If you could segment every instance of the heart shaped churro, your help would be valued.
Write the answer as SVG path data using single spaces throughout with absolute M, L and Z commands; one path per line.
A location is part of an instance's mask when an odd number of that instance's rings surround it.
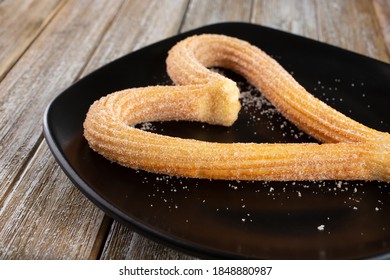
M 238 180 L 365 180 L 390 181 L 390 134 L 369 128 L 351 119 L 327 105 L 310 94 L 286 71 L 273 59 L 261 50 L 245 41 L 222 35 L 205 34 L 190 37 L 176 44 L 169 52 L 167 60 L 167 72 L 177 86 L 156 86 L 128 89 L 110 94 L 95 102 L 89 109 L 84 125 L 84 135 L 92 149 L 110 160 L 131 168 L 172 175 L 199 178 Z M 292 144 L 224 143 L 215 143 L 165 136 L 134 128 L 137 123 L 155 121 L 184 120 L 206 122 L 212 124 L 230 126 L 237 119 L 240 108 L 239 98 L 240 94 L 235 82 L 206 68 L 215 66 L 227 68 L 240 74 L 261 91 L 283 115 L 298 127 L 325 144 L 306 143 Z

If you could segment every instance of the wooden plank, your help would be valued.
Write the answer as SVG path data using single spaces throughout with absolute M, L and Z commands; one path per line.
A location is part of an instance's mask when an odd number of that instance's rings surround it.
M 373 0 L 373 3 L 374 7 L 379 23 L 381 29 L 383 34 L 384 39 L 386 43 L 386 46 L 389 57 L 390 55 L 390 2 L 386 0 Z
M 177 33 L 181 20 L 186 9 L 188 0 L 173 0 L 154 1 L 134 0 L 125 2 L 118 15 L 113 22 L 111 27 L 106 33 L 102 41 L 83 74 L 84 75 L 99 67 L 124 55 L 132 51 L 174 35 Z
M 7 0 L 0 2 L 0 17 L 1 21 L 0 30 L 0 81 L 33 41 L 46 25 L 64 4 L 64 0 L 48 0 L 42 1 L 30 0 L 22 1 Z
M 243 0 L 239 1 L 233 0 L 215 0 L 211 1 L 205 0 L 192 0 L 189 5 L 188 10 L 185 17 L 181 31 L 182 32 L 197 28 L 205 25 L 222 22 L 231 21 L 248 21 L 250 17 L 252 1 L 250 0 Z
M 0 206 L 9 187 L 19 175 L 25 161 L 41 136 L 41 125 L 43 113 L 50 100 L 73 82 L 93 52 L 96 44 L 99 42 L 106 27 L 119 8 L 121 1 L 114 1 L 110 4 L 106 3 L 92 4 L 88 1 L 70 1 L 62 8 L 61 12 L 44 31 L 3 80 L 0 85 L 0 109 L 2 120 L 0 124 L 0 141 L 1 145 L 0 154 L 0 179 L 2 183 L 0 187 Z M 97 21 L 98 14 L 105 19 Z
M 81 259 L 88 258 L 93 249 L 94 241 L 103 220 L 104 214 L 82 195 L 79 192 L 59 169 L 47 147 L 46 142 L 42 142 L 38 149 L 37 153 L 30 163 L 33 167 L 28 169 L 17 185 L 13 194 L 9 196 L 0 213 L 2 224 L 0 228 L 0 259 Z
M 106 246 L 104 247 L 101 258 L 104 259 L 157 259 L 161 258 L 170 259 L 191 259 L 192 257 L 154 242 L 138 234 L 132 232 L 116 222 L 114 222 L 107 240 Z M 251 1 L 205 1 L 190 1 L 188 10 L 183 21 L 183 25 L 180 31 L 186 31 L 204 25 L 222 21 L 248 21 L 250 17 Z
M 341 1 L 333 0 L 329 1 L 313 0 L 314 1 L 307 0 L 303 1 L 297 0 L 290 1 L 286 0 L 269 1 L 263 0 L 255 0 L 253 17 L 252 21 L 256 23 L 295 33 L 363 54 L 385 61 L 389 59 L 381 31 L 376 21 L 375 15 L 371 1 L 359 0 L 345 0 Z
M 251 21 L 255 23 L 281 30 L 287 31 L 295 34 L 317 39 L 318 38 L 317 27 L 316 6 L 314 0 L 283 0 L 269 1 L 255 0 L 253 10 Z M 267 38 L 263 39 L 267 41 Z
M 180 259 L 194 259 L 194 258 L 162 245 L 133 232 L 127 228 L 116 222 L 113 225 L 109 235 L 107 239 L 107 243 L 102 253 L 102 259 L 155 259 L 153 260 L 162 259 L 167 259 L 171 260 Z
M 384 40 L 376 19 L 374 10 L 371 1 L 360 0 L 358 1 L 353 0 L 339 1 L 321 1 L 317 0 L 318 17 L 321 24 L 319 27 L 319 39 L 338 46 L 384 61 L 389 61 L 389 58 Z M 329 13 L 334 16 L 329 17 Z
M 0 85 L 0 108 L 2 119 L 0 130 L 1 143 L 0 160 L 0 213 L 2 225 L 0 231 L 0 258 L 23 259 L 53 258 L 58 259 L 88 258 L 90 254 L 102 220 L 102 213 L 90 204 L 75 190 L 55 163 L 45 144 L 39 144 L 42 140 L 41 123 L 44 110 L 50 100 L 75 80 L 92 54 L 121 5 L 123 1 L 68 1 L 66 4 L 6 76 Z M 36 148 L 38 152 L 33 156 Z

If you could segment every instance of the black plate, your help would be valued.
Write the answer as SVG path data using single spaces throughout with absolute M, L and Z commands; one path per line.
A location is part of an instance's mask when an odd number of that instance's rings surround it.
M 339 181 L 295 182 L 253 182 L 217 181 L 177 178 L 127 169 L 110 162 L 90 150 L 82 134 L 82 124 L 89 106 L 97 99 L 114 91 L 125 88 L 170 83 L 165 67 L 167 52 L 177 41 L 196 33 L 220 33 L 244 39 L 266 51 L 282 64 L 306 89 L 338 110 L 371 127 L 389 132 L 390 120 L 388 109 L 390 102 L 390 65 L 345 50 L 269 28 L 243 23 L 223 23 L 200 28 L 157 43 L 127 55 L 101 68 L 77 82 L 57 97 L 48 107 L 44 119 L 44 133 L 50 148 L 64 171 L 78 188 L 91 200 L 108 214 L 133 229 L 153 239 L 191 254 L 207 258 L 307 259 L 390 258 L 390 193 L 388 184 L 379 182 Z M 302 133 L 285 119 L 270 105 L 237 76 L 226 71 L 227 75 L 237 80 L 246 93 L 245 106 L 241 111 L 237 122 L 229 128 L 208 125 L 199 123 L 179 122 L 153 123 L 142 127 L 162 134 L 220 142 L 309 142 L 314 140 Z

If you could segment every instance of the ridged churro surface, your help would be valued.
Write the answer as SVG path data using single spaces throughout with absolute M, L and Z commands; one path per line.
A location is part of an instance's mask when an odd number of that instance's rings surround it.
M 210 35 L 206 34 L 187 38 L 176 45 L 170 50 L 167 60 L 167 72 L 177 86 L 155 86 L 125 90 L 113 93 L 97 101 L 91 106 L 84 123 L 84 134 L 91 148 L 110 160 L 131 168 L 172 175 L 199 178 L 247 180 L 318 180 L 322 179 L 369 180 L 390 181 L 390 134 L 369 128 L 351 119 L 330 107 L 310 94 L 286 71 L 273 59 L 258 48 L 238 39 L 222 35 Z M 229 126 L 236 120 L 240 109 L 239 90 L 234 82 L 206 68 L 214 66 L 228 68 L 242 75 L 268 98 L 284 116 L 304 131 L 325 144 L 297 144 L 215 143 L 164 136 L 134 128 L 137 123 L 155 121 L 178 120 L 200 121 L 212 124 Z

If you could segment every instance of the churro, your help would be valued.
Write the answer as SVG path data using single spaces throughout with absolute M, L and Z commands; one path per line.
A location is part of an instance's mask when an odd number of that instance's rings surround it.
M 167 63 L 168 74 L 178 86 L 155 86 L 129 89 L 113 93 L 95 102 L 90 108 L 84 123 L 84 134 L 91 148 L 110 160 L 131 168 L 172 175 L 199 178 L 238 180 L 329 180 L 333 179 L 390 181 L 390 135 L 367 127 L 349 118 L 317 99 L 309 93 L 286 71 L 273 59 L 258 48 L 242 40 L 222 35 L 201 35 L 190 37 L 176 44 L 169 52 Z M 324 143 L 275 144 L 241 143 L 215 143 L 165 136 L 135 128 L 135 124 L 153 121 L 184 120 L 206 122 L 212 124 L 229 126 L 236 120 L 240 109 L 239 90 L 233 81 L 207 69 L 213 66 L 228 68 L 242 75 L 266 96 L 284 116 L 304 131 Z

